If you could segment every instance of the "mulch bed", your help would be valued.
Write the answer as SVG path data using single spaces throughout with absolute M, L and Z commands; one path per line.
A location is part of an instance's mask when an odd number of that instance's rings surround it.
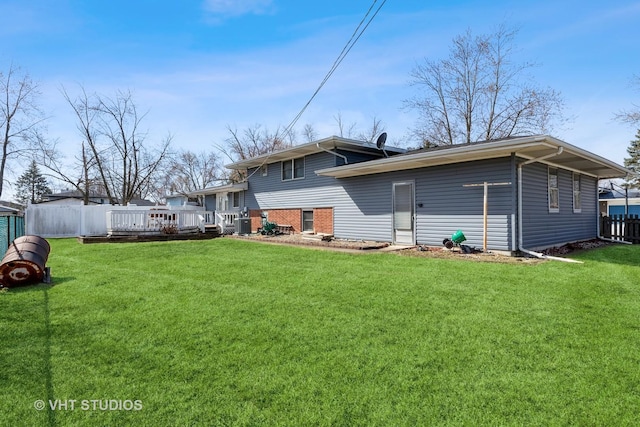
M 365 251 L 370 251 L 374 252 L 389 247 L 389 243 L 358 240 L 333 239 L 328 241 L 319 239 L 310 239 L 298 234 L 287 234 L 266 236 L 257 234 L 242 236 L 234 235 L 225 237 L 259 241 L 267 243 L 286 244 L 338 250 Z M 443 247 L 433 247 L 421 245 L 392 252 L 405 256 L 446 259 L 460 259 L 476 261 L 506 263 L 525 263 L 529 264 L 542 262 L 546 260 L 530 256 L 512 256 L 507 254 L 490 252 L 484 253 L 480 251 L 472 253 L 464 253 L 458 246 L 450 250 Z M 549 248 L 540 252 L 545 255 L 554 256 L 563 256 L 579 251 L 593 249 L 613 244 L 613 243 L 596 239 L 567 244 L 562 246 Z

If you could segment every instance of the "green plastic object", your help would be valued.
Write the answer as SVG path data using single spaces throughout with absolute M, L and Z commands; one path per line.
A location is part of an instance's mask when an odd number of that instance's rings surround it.
M 452 239 L 451 239 L 455 244 L 459 244 L 465 241 L 467 239 L 466 238 L 461 230 L 457 230 L 452 236 Z

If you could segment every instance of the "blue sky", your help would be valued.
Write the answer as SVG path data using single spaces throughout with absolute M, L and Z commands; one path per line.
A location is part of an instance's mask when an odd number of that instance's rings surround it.
M 49 136 L 60 140 L 71 154 L 80 145 L 72 114 L 59 92 L 62 85 L 73 96 L 81 83 L 87 91 L 111 95 L 118 89 L 132 91 L 140 109 L 150 110 L 142 125 L 149 130 L 149 142 L 172 132 L 176 147 L 197 151 L 212 150 L 228 136 L 227 125 L 241 129 L 258 123 L 270 129 L 287 125 L 305 104 L 364 15 L 373 0 L 327 1 L 318 2 L 283 0 L 186 0 L 182 1 L 0 0 L 0 39 L 0 70 L 12 62 L 30 73 L 42 88 L 42 108 L 50 115 Z M 321 138 L 338 133 L 335 117 L 340 114 L 345 122 L 369 128 L 374 117 L 383 121 L 391 143 L 402 143 L 416 117 L 401 107 L 414 90 L 408 85 L 411 68 L 424 58 L 439 59 L 447 55 L 452 39 L 469 29 L 476 34 L 490 32 L 502 23 L 518 27 L 518 59 L 540 65 L 531 71 L 540 86 L 548 86 L 562 93 L 572 122 L 553 136 L 621 163 L 637 129 L 612 120 L 614 113 L 640 103 L 640 91 L 629 86 L 632 75 L 640 75 L 640 2 L 628 1 L 447 1 L 387 0 L 381 11 L 299 121 L 297 129 L 310 122 Z

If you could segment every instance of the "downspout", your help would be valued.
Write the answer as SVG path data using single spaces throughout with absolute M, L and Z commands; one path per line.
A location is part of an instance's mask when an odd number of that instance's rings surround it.
M 343 159 L 345 163 L 345 165 L 348 164 L 348 160 L 346 156 L 330 150 L 320 146 L 320 142 L 317 142 L 316 145 L 320 150 L 327 152 L 335 156 L 339 157 Z
M 581 263 L 583 262 L 571 259 L 551 256 L 523 248 L 523 214 L 522 193 L 523 195 L 522 186 L 522 167 L 526 165 L 560 155 L 563 151 L 563 147 L 559 147 L 557 152 L 537 158 L 528 160 L 524 162 L 519 163 L 517 171 L 518 175 L 518 243 L 518 250 L 524 253 L 538 258 L 556 260 L 566 262 Z

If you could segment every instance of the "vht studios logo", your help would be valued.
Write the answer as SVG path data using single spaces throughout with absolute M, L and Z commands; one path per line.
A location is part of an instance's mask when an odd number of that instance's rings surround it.
M 141 400 L 96 399 L 68 399 L 64 400 L 58 399 L 45 401 L 43 400 L 36 400 L 34 403 L 34 408 L 39 411 L 49 408 L 54 411 L 72 411 L 76 410 L 91 411 L 138 411 L 143 409 L 143 405 Z

